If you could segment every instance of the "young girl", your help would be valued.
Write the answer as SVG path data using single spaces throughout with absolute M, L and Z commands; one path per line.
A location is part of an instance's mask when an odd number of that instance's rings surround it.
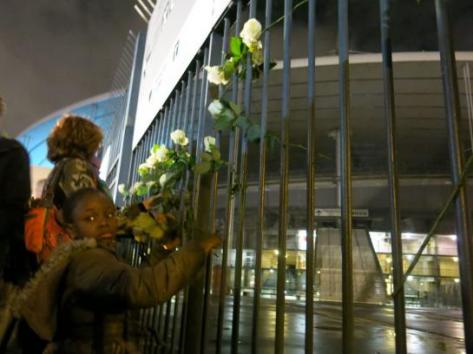
M 127 310 L 154 306 L 167 301 L 190 281 L 191 277 L 198 272 L 204 262 L 205 255 L 220 244 L 219 238 L 211 236 L 203 242 L 191 241 L 181 249 L 154 266 L 142 268 L 134 268 L 118 259 L 114 251 L 114 238 L 117 228 L 114 204 L 106 194 L 97 190 L 87 188 L 74 193 L 65 203 L 63 209 L 63 218 L 76 241 L 58 247 L 41 269 L 37 277 L 28 285 L 19 299 L 16 308 L 29 327 L 42 339 L 54 343 L 60 353 L 133 353 L 138 352 L 130 341 L 125 319 Z M 35 353 L 30 349 L 27 353 Z

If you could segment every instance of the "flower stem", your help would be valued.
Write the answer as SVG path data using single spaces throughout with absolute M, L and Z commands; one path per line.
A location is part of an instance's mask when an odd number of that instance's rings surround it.
M 261 32 L 263 33 L 270 29 L 279 23 L 284 20 L 285 16 L 283 15 L 273 22 Z M 302 0 L 293 7 L 292 11 L 293 13 L 296 9 L 305 4 L 309 1 L 307 0 Z

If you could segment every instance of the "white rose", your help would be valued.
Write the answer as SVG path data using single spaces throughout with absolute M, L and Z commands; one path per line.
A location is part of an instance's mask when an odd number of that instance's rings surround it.
M 168 173 L 164 173 L 166 174 L 161 175 L 159 179 L 159 183 L 161 187 L 164 187 L 165 185 L 168 181 L 170 177 L 170 174 Z
M 119 184 L 118 187 L 118 192 L 123 195 L 127 194 L 127 192 L 125 184 Z
M 210 112 L 212 116 L 216 116 L 221 114 L 223 112 L 224 108 L 223 104 L 218 99 L 214 99 L 210 104 L 208 107 L 208 111 Z
M 138 170 L 138 174 L 141 176 L 143 176 L 149 173 L 150 167 L 148 164 L 149 163 L 143 163 L 139 165 Z
M 181 146 L 185 146 L 187 145 L 189 141 L 185 134 L 185 132 L 179 129 L 178 129 L 174 131 L 170 134 L 172 141 L 176 144 Z
M 154 149 L 154 151 L 151 156 L 147 159 L 146 163 L 153 166 L 157 163 L 166 161 L 167 159 L 167 155 L 169 150 L 163 145 L 161 145 Z
M 205 151 L 210 152 L 211 152 L 211 146 L 215 146 L 216 142 L 216 139 L 214 137 L 210 136 L 206 136 L 204 139 L 204 141 Z
M 252 18 L 247 21 L 244 25 L 240 35 L 244 44 L 247 45 L 251 53 L 255 49 L 256 49 L 255 45 L 259 40 L 261 36 L 262 32 L 262 27 L 260 23 L 256 19 Z
M 224 73 L 222 68 L 219 66 L 207 66 L 203 68 L 207 71 L 207 80 L 211 83 L 215 84 L 216 85 L 227 85 L 229 81 L 225 79 Z

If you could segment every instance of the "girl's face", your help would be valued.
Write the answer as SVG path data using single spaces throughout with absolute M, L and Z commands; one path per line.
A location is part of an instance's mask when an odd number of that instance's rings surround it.
M 71 226 L 71 230 L 74 237 L 86 238 L 107 239 L 114 238 L 117 230 L 117 223 L 115 206 L 111 200 L 102 194 L 98 194 L 88 196 L 81 200 L 73 211 L 72 216 L 73 222 Z

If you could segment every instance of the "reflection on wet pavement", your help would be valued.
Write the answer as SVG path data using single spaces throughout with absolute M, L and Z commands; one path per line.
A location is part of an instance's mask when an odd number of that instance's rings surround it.
M 439 353 L 458 354 L 465 353 L 464 349 L 462 316 L 461 311 L 449 309 L 406 309 L 407 335 L 408 354 L 435 354 Z M 357 305 L 355 311 L 355 353 L 366 354 L 364 353 L 381 354 L 395 353 L 395 335 L 393 323 L 394 312 L 391 306 Z M 322 354 L 332 354 L 341 353 L 342 347 L 341 316 L 341 306 L 337 304 L 316 303 L 314 305 L 314 336 L 315 352 Z M 289 354 L 304 354 L 305 314 L 304 304 L 286 303 L 286 323 L 285 352 Z M 258 354 L 274 353 L 274 333 L 276 313 L 274 300 L 262 299 L 259 325 L 258 346 Z M 240 338 L 239 353 L 249 353 L 251 348 L 252 312 L 252 298 L 242 298 L 240 324 Z M 232 308 L 232 298 L 228 296 L 225 314 L 223 349 L 223 353 L 230 353 L 230 348 Z M 216 328 L 211 326 L 208 335 L 207 353 L 214 353 L 215 338 Z M 209 323 L 216 325 L 217 298 L 211 300 L 211 305 L 209 315 Z

